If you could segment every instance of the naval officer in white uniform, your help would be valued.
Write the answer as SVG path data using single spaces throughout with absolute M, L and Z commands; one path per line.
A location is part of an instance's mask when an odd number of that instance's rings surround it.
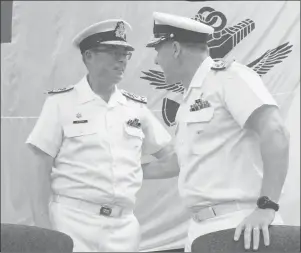
M 265 245 L 270 244 L 268 225 L 283 222 L 277 212 L 279 208 L 278 202 L 288 169 L 289 135 L 280 116 L 278 106 L 266 88 L 259 75 L 249 68 L 236 62 L 226 64 L 222 61 L 215 62 L 209 55 L 208 38 L 214 31 L 212 27 L 189 18 L 163 13 L 153 13 L 154 21 L 154 39 L 146 46 L 154 48 L 157 52 L 155 62 L 163 69 L 167 84 L 182 82 L 185 92 L 176 117 L 177 124 L 176 135 L 176 150 L 180 166 L 179 184 L 179 191 L 181 196 L 192 216 L 189 227 L 186 251 L 190 251 L 191 244 L 195 238 L 208 233 L 230 228 L 236 228 L 234 239 L 238 240 L 242 233 L 245 248 L 258 249 L 261 230 Z M 251 246 L 251 237 L 253 241 Z
M 83 60 L 89 73 L 75 85 L 62 89 L 50 91 L 36 125 L 28 138 L 27 142 L 36 155 L 36 172 L 39 180 L 32 195 L 35 225 L 59 230 L 71 236 L 74 242 L 74 252 L 103 252 L 138 251 L 140 236 L 139 224 L 133 212 L 137 193 L 141 186 L 143 178 L 169 177 L 177 175 L 178 172 L 172 174 L 164 172 L 165 163 L 173 162 L 177 168 L 177 159 L 170 144 L 171 139 L 170 135 L 146 106 L 146 98 L 121 90 L 116 86 L 123 76 L 124 71 L 134 49 L 127 41 L 126 34 L 129 24 L 123 20 L 116 19 L 103 21 L 92 25 L 80 32 L 74 39 L 73 43 L 81 52 Z M 154 155 L 158 160 L 145 165 L 141 169 L 141 155 Z M 48 210 L 48 198 L 51 187 L 52 195 Z

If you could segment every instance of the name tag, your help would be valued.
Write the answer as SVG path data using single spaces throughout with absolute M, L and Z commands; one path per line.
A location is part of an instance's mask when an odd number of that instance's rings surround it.
M 73 121 L 73 124 L 77 124 L 86 123 L 89 121 L 87 120 L 80 120 L 78 121 Z

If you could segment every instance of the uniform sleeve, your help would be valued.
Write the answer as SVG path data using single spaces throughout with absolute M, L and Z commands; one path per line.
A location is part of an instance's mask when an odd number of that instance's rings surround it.
M 153 114 L 146 106 L 143 106 L 142 111 L 143 115 L 142 116 L 143 121 L 142 122 L 142 129 L 144 133 L 145 136 L 142 147 L 142 154 L 145 155 L 150 155 L 155 153 L 167 145 L 171 140 L 171 136 L 168 132 L 155 116 Z
M 220 80 L 223 84 L 223 97 L 225 106 L 239 125 L 243 128 L 246 122 L 253 112 L 257 109 L 264 105 L 271 105 L 278 106 L 274 99 L 265 86 L 259 75 L 252 70 L 248 68 L 243 66 L 244 67 L 239 67 L 233 70 L 229 73 L 225 73 L 224 79 Z
M 63 133 L 59 118 L 57 101 L 55 96 L 47 98 L 45 102 L 40 115 L 34 127 L 27 140 L 26 139 L 26 144 L 30 144 L 35 146 L 54 158 L 57 154 L 61 146 Z

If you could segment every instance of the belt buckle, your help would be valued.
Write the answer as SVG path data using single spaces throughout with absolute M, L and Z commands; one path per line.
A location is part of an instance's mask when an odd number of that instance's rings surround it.
M 215 218 L 216 215 L 217 217 L 217 215 L 213 206 L 210 206 L 209 208 L 212 212 Z
M 194 214 L 193 215 L 192 217 L 194 221 L 198 223 L 204 220 L 205 220 L 216 217 L 217 215 L 213 207 L 211 206 L 209 206 L 203 209 L 207 209 L 211 214 L 209 218 L 207 215 L 207 217 L 201 214 L 202 210 L 201 210 L 198 212 Z
M 110 216 L 112 212 L 112 208 L 111 208 L 107 206 L 102 206 L 100 209 L 100 215 L 109 216 Z
M 197 213 L 194 213 L 192 216 L 193 220 L 198 223 L 199 222 L 201 221 Z

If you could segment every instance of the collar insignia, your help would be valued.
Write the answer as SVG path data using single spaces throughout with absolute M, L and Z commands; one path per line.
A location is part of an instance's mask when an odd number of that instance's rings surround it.
M 143 96 L 141 96 L 128 92 L 124 90 L 121 90 L 121 93 L 128 98 L 135 101 L 142 103 L 147 104 L 147 98 Z
M 234 58 L 232 61 L 227 61 L 227 62 L 221 59 L 214 59 L 214 62 L 212 67 L 210 68 L 213 70 L 218 71 L 228 69 L 230 66 L 235 60 Z
M 72 86 L 70 87 L 61 88 L 57 89 L 49 90 L 48 89 L 47 94 L 57 94 L 67 92 L 72 90 L 75 88 Z

